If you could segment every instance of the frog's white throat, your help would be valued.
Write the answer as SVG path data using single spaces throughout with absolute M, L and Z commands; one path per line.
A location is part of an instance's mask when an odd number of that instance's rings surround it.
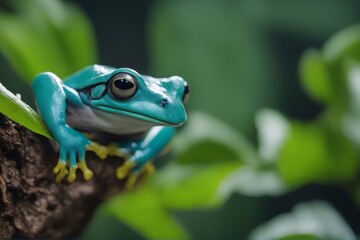
M 95 109 L 85 106 L 79 108 L 73 106 L 69 104 L 67 107 L 67 115 L 66 120 L 68 125 L 72 127 L 81 131 L 92 132 L 104 132 L 112 134 L 120 135 L 135 134 L 133 133 L 146 132 L 151 128 L 160 124 L 158 124 L 126 116 L 115 114 L 109 113 L 99 110 Z

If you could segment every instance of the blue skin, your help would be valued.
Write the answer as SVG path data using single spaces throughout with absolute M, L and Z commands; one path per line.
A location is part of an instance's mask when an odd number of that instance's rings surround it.
M 127 162 L 116 170 L 118 178 L 124 178 L 131 172 L 136 175 L 152 159 L 160 154 L 169 143 L 175 132 L 175 127 L 181 126 L 187 119 L 183 101 L 187 99 L 188 91 L 187 83 L 181 78 L 176 76 L 168 78 L 154 78 L 140 74 L 129 68 L 117 68 L 99 65 L 92 65 L 62 80 L 53 73 L 45 72 L 36 76 L 33 82 L 33 89 L 37 106 L 45 124 L 60 147 L 59 152 L 59 161 L 54 171 L 57 175 L 56 181 L 60 182 L 66 175 L 69 182 L 74 181 L 76 177 L 75 172 L 78 167 L 82 170 L 86 181 L 92 178 L 92 172 L 86 167 L 85 156 L 86 150 L 94 151 L 99 157 L 104 158 L 108 155 L 128 156 Z M 119 140 L 112 141 L 108 146 L 102 146 L 93 141 L 90 135 L 119 137 Z M 70 168 L 70 173 L 67 168 L 67 160 Z

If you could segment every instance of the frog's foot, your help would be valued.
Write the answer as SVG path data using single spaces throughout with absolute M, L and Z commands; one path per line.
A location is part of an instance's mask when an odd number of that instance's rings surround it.
M 125 185 L 126 189 L 129 190 L 133 189 L 135 185 L 135 184 L 141 175 L 145 175 L 146 177 L 152 175 L 155 171 L 156 170 L 154 166 L 151 162 L 150 162 L 146 164 L 141 170 L 134 173 L 130 173 Z
M 58 183 L 60 183 L 65 176 L 69 173 L 66 162 L 64 161 L 59 160 L 56 166 L 55 166 L 53 170 L 54 174 L 56 174 L 55 182 Z
M 135 162 L 131 161 L 126 161 L 124 164 L 116 169 L 116 175 L 118 179 L 123 179 L 127 177 L 131 171 L 135 166 Z
M 86 146 L 86 150 L 91 151 L 92 151 L 102 160 L 104 160 L 107 156 L 107 154 L 106 147 L 103 146 L 97 143 L 93 142 L 92 142 Z
M 94 142 L 92 142 L 86 146 L 86 150 L 91 151 L 92 151 L 102 160 L 103 160 L 108 156 L 116 156 L 124 158 L 127 158 L 127 155 L 122 152 L 114 145 L 112 145 L 104 146 Z
M 154 164 L 150 162 L 146 164 L 142 170 L 142 173 L 148 176 L 149 175 L 155 174 L 154 173 L 156 169 L 154 165 L 152 165 Z
M 91 179 L 93 175 L 93 173 L 87 166 L 85 161 L 83 160 L 78 162 L 76 166 L 71 166 L 68 170 L 68 166 L 65 161 L 63 161 L 59 160 L 57 164 L 53 170 L 54 174 L 56 174 L 55 183 L 60 183 L 63 179 L 66 175 L 67 176 L 67 180 L 70 184 L 76 180 L 76 171 L 79 167 L 83 173 L 84 179 L 87 181 Z
M 144 174 L 147 176 L 153 174 L 155 170 L 155 168 L 152 163 L 149 163 L 144 166 L 140 171 L 131 172 L 134 167 L 134 165 L 132 162 L 128 161 L 122 166 L 117 169 L 117 177 L 120 179 L 124 179 L 127 175 L 128 177 L 125 184 L 125 188 L 128 190 L 129 190 L 133 189 L 136 183 L 140 176 Z M 124 166 L 127 162 L 128 164 L 128 166 Z M 119 177 L 120 173 L 122 178 Z
M 77 166 L 70 167 L 70 170 L 68 170 L 68 166 L 67 166 L 66 162 L 59 160 L 57 164 L 54 168 L 53 170 L 54 174 L 56 174 L 55 182 L 59 184 L 66 175 L 67 177 L 68 182 L 74 182 L 76 178 L 76 174 Z

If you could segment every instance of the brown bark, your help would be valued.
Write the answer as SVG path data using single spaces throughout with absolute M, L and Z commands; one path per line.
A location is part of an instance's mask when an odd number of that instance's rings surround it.
M 0 238 L 54 238 L 75 237 L 79 235 L 91 218 L 96 208 L 100 203 L 111 195 L 120 192 L 124 185 L 123 181 L 117 180 L 115 176 L 115 168 L 122 164 L 123 160 L 118 158 L 109 158 L 104 161 L 99 160 L 93 153 L 87 153 L 87 162 L 89 167 L 94 173 L 93 179 L 87 182 L 82 179 L 82 175 L 78 172 L 77 180 L 71 184 L 64 181 L 59 185 L 54 182 L 54 175 L 52 171 L 58 160 L 58 155 L 49 140 L 32 132 L 17 124 L 0 114 Z

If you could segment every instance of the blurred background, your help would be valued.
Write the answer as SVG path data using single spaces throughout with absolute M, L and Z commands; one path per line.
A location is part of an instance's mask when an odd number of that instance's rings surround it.
M 223 200 L 209 206 L 178 207 L 164 204 L 165 208 L 187 234 L 174 237 L 189 236 L 195 239 L 211 238 L 218 239 L 237 239 L 251 236 L 255 239 L 278 238 L 290 236 L 300 236 L 312 239 L 352 239 L 360 235 L 359 186 L 359 153 L 356 141 L 347 136 L 335 122 L 336 117 L 326 120 L 327 112 L 338 114 L 350 111 L 348 105 L 337 108 L 336 96 L 350 96 L 349 92 L 342 93 L 340 88 L 332 87 L 331 101 L 316 95 L 311 77 L 306 78 L 306 58 L 304 74 L 300 72 L 299 63 L 306 49 L 314 48 L 324 57 L 323 65 L 333 81 L 342 81 L 342 77 L 332 78 L 333 69 L 341 68 L 343 59 L 330 61 L 324 45 L 337 33 L 360 22 L 360 2 L 347 0 L 285 1 L 245 0 L 223 1 L 218 0 L 204 1 L 164 1 L 160 0 L 138 1 L 103 1 L 70 0 L 62 2 L 77 5 L 86 16 L 93 28 L 93 34 L 98 56 L 97 63 L 119 67 L 130 67 L 141 73 L 159 77 L 178 75 L 184 77 L 189 82 L 191 97 L 187 105 L 190 129 L 192 112 L 203 121 L 217 121 L 206 130 L 205 139 L 217 142 L 210 135 L 229 131 L 245 140 L 258 159 L 266 158 L 261 152 L 269 143 L 274 145 L 283 125 L 294 131 L 287 134 L 289 141 L 283 140 L 277 160 L 253 162 L 242 159 L 242 164 L 246 164 L 262 171 L 273 170 L 281 177 L 281 190 L 271 192 L 272 186 L 267 189 L 266 179 L 256 175 L 241 175 L 241 183 L 246 182 L 248 188 L 258 188 L 257 183 L 266 188 L 254 194 L 233 187 Z M 84 234 L 85 239 L 112 238 L 157 238 L 139 225 L 121 216 L 114 217 L 105 210 L 99 210 Z M 186 138 L 185 128 L 175 144 L 179 158 L 198 165 L 197 158 L 206 158 L 210 155 L 218 157 L 219 163 L 229 150 L 222 152 L 220 146 L 230 146 L 225 140 L 217 145 L 218 152 L 210 152 L 211 144 L 195 145 L 182 147 L 180 140 Z M 11 91 L 21 93 L 24 101 L 33 105 L 31 90 L 4 55 L 0 55 L 1 82 Z M 297 224 L 289 225 L 281 236 L 269 224 L 259 230 L 260 225 L 268 223 L 281 214 L 290 214 Z M 272 109 L 265 128 L 257 114 L 264 108 Z M 336 152 L 338 161 L 326 162 L 333 153 L 331 149 L 339 145 L 344 146 Z M 7 1 L 0 0 L 0 9 L 10 13 L 14 11 Z M 262 139 L 259 128 L 275 131 L 273 139 L 266 131 L 267 137 Z M 303 220 L 313 226 L 315 233 L 300 224 Z M 135 213 L 138 218 L 147 218 L 146 210 Z M 346 166 L 341 173 L 336 172 L 344 159 Z M 303 219 L 298 215 L 304 215 L 313 212 L 316 216 Z M 212 129 L 219 122 L 227 130 Z M 229 178 L 222 177 L 217 183 L 217 187 Z M 319 165 L 311 165 L 320 158 L 325 160 Z M 303 175 L 296 172 L 305 163 Z M 210 181 L 205 178 L 202 183 L 205 187 Z M 287 227 L 278 218 L 277 225 Z M 162 175 L 160 179 L 173 179 Z M 324 223 L 330 218 L 333 223 Z M 351 60 L 358 61 L 358 55 Z M 327 109 L 341 109 L 332 112 Z M 293 133 L 300 135 L 293 138 Z M 208 178 L 213 179 L 211 173 Z
M 297 66 L 302 52 L 311 47 L 320 48 L 328 38 L 340 30 L 359 21 L 360 17 L 357 10 L 360 5 L 357 1 L 316 1 L 302 3 L 298 1 L 215 1 L 122 1 L 118 3 L 105 1 L 91 3 L 79 0 L 71 2 L 77 2 L 89 17 L 95 29 L 101 63 L 113 66 L 127 66 L 155 76 L 169 76 L 175 74 L 182 76 L 189 82 L 194 93 L 190 105 L 190 110 L 194 109 L 206 111 L 219 117 L 246 134 L 254 134 L 254 114 L 259 108 L 270 107 L 280 110 L 290 117 L 306 120 L 316 116 L 321 108 L 308 98 L 300 88 Z

